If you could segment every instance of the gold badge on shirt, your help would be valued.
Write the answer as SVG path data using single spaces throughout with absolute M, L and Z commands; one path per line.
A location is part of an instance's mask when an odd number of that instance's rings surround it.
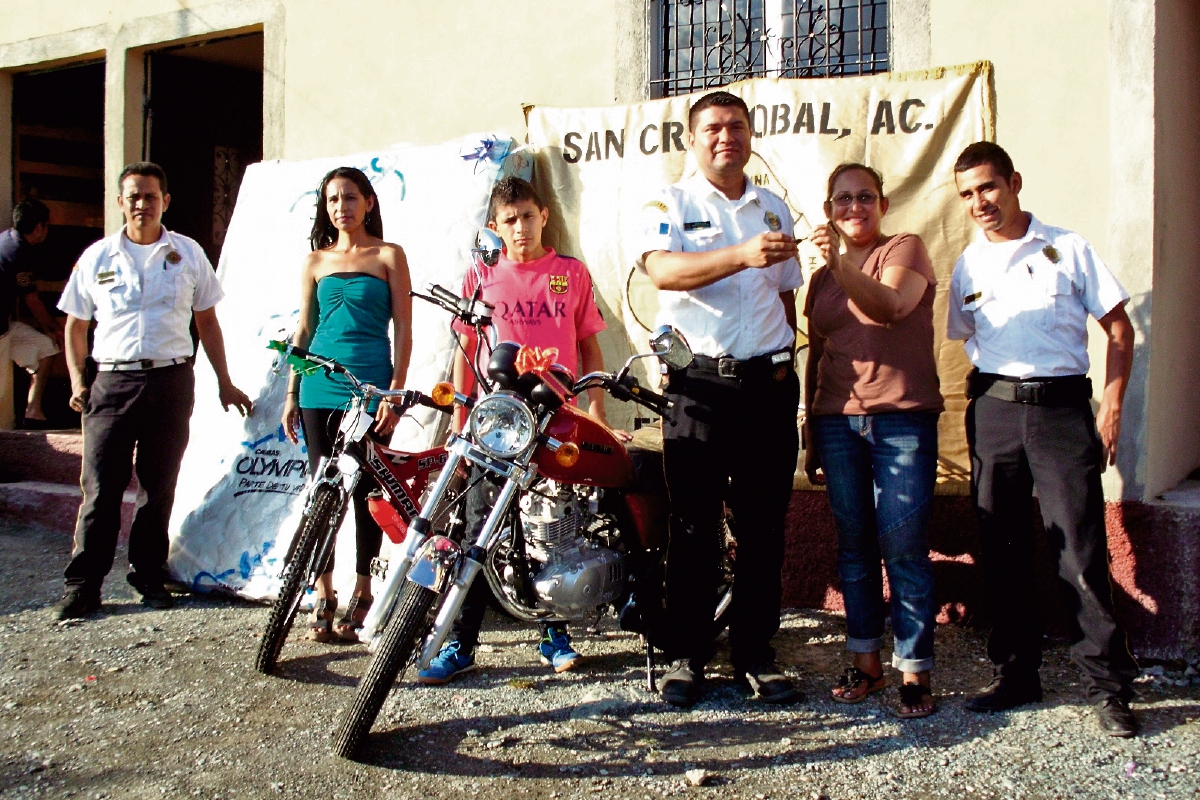
M 1052 264 L 1058 264 L 1061 260 L 1061 256 L 1057 250 L 1053 245 L 1048 245 L 1041 251 Z
M 569 288 L 568 275 L 549 275 L 549 288 L 552 293 L 557 294 L 566 294 Z
M 182 256 L 177 252 L 172 250 L 167 253 L 165 258 L 167 262 L 173 265 L 178 264 L 182 261 Z
M 782 227 L 782 223 L 780 217 L 771 211 L 767 211 L 764 216 L 764 220 L 771 231 L 776 232 L 780 231 Z

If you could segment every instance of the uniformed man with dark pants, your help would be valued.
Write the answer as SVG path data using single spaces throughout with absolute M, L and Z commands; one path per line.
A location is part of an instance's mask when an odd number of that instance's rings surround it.
M 167 529 L 180 465 L 187 443 L 194 396 L 192 318 L 218 381 L 220 403 L 248 415 L 251 400 L 229 381 L 222 333 L 214 310 L 223 293 L 205 253 L 193 239 L 165 230 L 160 219 L 170 203 L 166 177 L 160 166 L 143 161 L 125 167 L 119 178 L 119 205 L 126 220 L 122 230 L 91 245 L 80 257 L 58 304 L 67 315 L 65 344 L 72 385 L 71 407 L 83 413 L 82 503 L 76 525 L 74 557 L 65 572 L 66 592 L 54 609 L 57 619 L 81 617 L 100 609 L 100 587 L 113 563 L 121 521 L 122 497 L 134 470 L 146 501 L 137 509 L 129 537 L 130 583 L 140 592 L 144 605 L 165 609 L 174 604 L 164 585 L 169 542 Z M 92 319 L 96 322 L 92 357 L 98 370 L 92 383 L 87 381 L 88 331 Z
M 1022 180 L 1004 149 L 984 141 L 965 148 L 955 164 L 955 182 L 966 209 L 983 234 L 958 259 L 951 282 L 948 337 L 966 340 L 966 351 L 975 368 L 968 379 L 967 435 L 972 465 L 972 487 L 979 524 L 981 559 L 993 628 L 987 646 L 996 673 L 990 688 L 965 703 L 972 711 L 995 712 L 1040 700 L 1041 639 L 1033 565 L 1033 492 L 1035 488 L 1048 540 L 1057 560 L 1059 582 L 1077 622 L 1071 656 L 1083 673 L 1085 689 L 1103 730 L 1113 736 L 1132 737 L 1138 728 L 1128 704 L 1138 668 L 1128 648 L 1127 637 L 1114 618 L 1101 480 L 1105 466 L 1115 464 L 1123 397 L 1131 368 L 1134 332 L 1124 307 L 1129 297 L 1088 242 L 1076 233 L 1044 224 L 1019 207 Z M 1107 337 L 1106 376 L 1097 415 L 1092 416 L 1086 325 L 1089 314 L 1098 320 Z
M 721 554 L 720 530 L 725 505 L 732 510 L 737 541 L 730 629 L 731 658 L 737 682 L 767 702 L 788 702 L 797 696 L 792 682 L 778 669 L 770 642 L 779 627 L 785 518 L 797 462 L 799 382 L 793 368 L 795 315 L 794 290 L 802 284 L 790 211 L 779 197 L 749 181 L 743 171 L 751 155 L 751 128 L 746 103 L 728 92 L 712 92 L 690 108 L 688 140 L 700 172 L 672 186 L 645 207 L 641 267 L 660 291 L 659 323 L 675 325 L 697 353 L 692 366 L 669 374 L 663 391 L 674 404 L 663 420 L 664 470 L 671 504 L 667 566 L 667 640 L 663 643 L 671 665 L 662 682 L 663 699 L 687 708 L 701 696 L 705 665 L 714 651 L 714 619 Z

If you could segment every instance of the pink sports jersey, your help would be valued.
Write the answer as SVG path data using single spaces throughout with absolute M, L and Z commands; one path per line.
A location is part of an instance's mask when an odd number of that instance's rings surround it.
M 558 362 L 579 376 L 578 343 L 604 329 L 606 325 L 595 302 L 590 274 L 583 263 L 573 258 L 561 256 L 548 247 L 547 254 L 531 263 L 517 263 L 502 255 L 494 267 L 482 267 L 483 289 L 482 299 L 495 307 L 493 322 L 499 341 L 511 341 L 541 348 L 555 348 L 559 351 Z M 462 296 L 471 296 L 476 288 L 475 272 L 468 269 L 462 288 Z M 470 334 L 470 330 L 456 320 L 454 327 L 457 332 Z

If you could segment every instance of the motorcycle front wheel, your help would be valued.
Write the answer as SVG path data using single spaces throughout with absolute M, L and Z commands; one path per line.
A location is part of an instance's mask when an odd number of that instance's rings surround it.
M 353 703 L 344 716 L 334 737 L 334 752 L 344 758 L 354 758 L 370 731 L 393 685 L 412 657 L 414 650 L 428 629 L 428 617 L 437 593 L 411 582 L 406 582 L 395 615 L 382 633 L 379 645 L 357 687 Z
M 305 589 L 306 578 L 312 566 L 311 562 L 323 535 L 330 535 L 331 520 L 336 519 L 340 499 L 337 491 L 328 485 L 317 486 L 309 513 L 302 517 L 299 528 L 289 549 L 290 557 L 284 569 L 279 597 L 273 604 L 255 661 L 256 670 L 264 674 L 272 674 L 285 641 L 292 626 Z

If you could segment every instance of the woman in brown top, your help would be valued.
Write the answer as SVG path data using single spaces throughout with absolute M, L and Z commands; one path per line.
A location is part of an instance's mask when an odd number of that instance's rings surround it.
M 831 222 L 815 231 L 812 239 L 827 261 L 812 277 L 806 303 L 810 348 L 806 378 L 806 471 L 812 483 L 825 483 L 838 530 L 838 568 L 847 616 L 847 645 L 854 661 L 831 692 L 836 702 L 855 703 L 886 686 L 880 654 L 884 631 L 884 604 L 880 561 L 885 562 L 891 593 L 891 615 L 894 644 L 892 666 L 904 673 L 897 713 L 905 718 L 926 716 L 936 710 L 928 679 L 932 665 L 935 612 L 927 523 L 936 474 L 937 418 L 943 407 L 933 353 L 932 305 L 936 283 L 930 259 L 920 238 L 911 234 L 883 235 L 880 224 L 889 204 L 882 191 L 882 177 L 862 164 L 842 164 L 830 175 L 825 210 Z

